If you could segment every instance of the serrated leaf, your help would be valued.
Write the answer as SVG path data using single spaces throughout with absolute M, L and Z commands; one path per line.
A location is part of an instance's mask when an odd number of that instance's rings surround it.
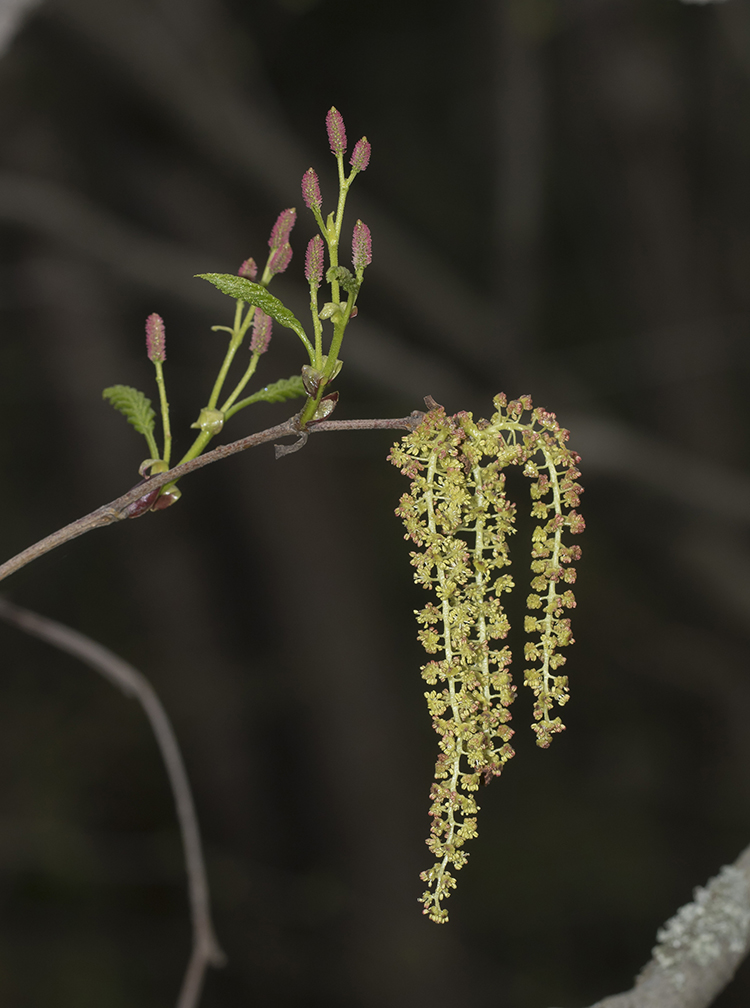
M 257 391 L 227 411 L 227 418 L 234 414 L 239 409 L 254 403 L 263 401 L 271 403 L 282 402 L 290 399 L 304 397 L 306 393 L 301 375 L 295 375 L 288 378 L 277 381 Z
M 306 395 L 301 375 L 294 375 L 289 378 L 279 380 L 263 388 L 249 397 L 251 401 L 281 402 L 290 399 L 302 397 Z
M 211 273 L 195 275 L 199 278 L 205 279 L 224 293 L 234 298 L 255 306 L 285 327 L 291 329 L 309 346 L 309 341 L 302 325 L 289 309 L 278 299 L 268 292 L 266 288 L 245 278 L 230 274 L 220 274 Z
M 357 294 L 361 286 L 361 282 L 357 280 L 350 270 L 342 266 L 332 266 L 327 270 L 326 279 L 329 283 L 337 280 L 346 293 Z
M 108 400 L 115 409 L 122 413 L 138 432 L 149 438 L 153 438 L 155 415 L 154 411 L 151 407 L 151 401 L 141 392 L 132 387 L 121 385 L 117 385 L 104 389 L 102 394 L 104 399 Z

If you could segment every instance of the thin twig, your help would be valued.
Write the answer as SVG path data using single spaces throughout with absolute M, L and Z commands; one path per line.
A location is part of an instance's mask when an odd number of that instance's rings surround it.
M 18 606 L 0 596 L 0 618 L 34 636 L 74 656 L 99 673 L 129 697 L 137 699 L 148 717 L 166 768 L 174 799 L 183 844 L 187 876 L 193 936 L 192 952 L 176 1008 L 197 1008 L 207 966 L 224 966 L 226 958 L 217 941 L 210 915 L 209 892 L 198 823 L 188 777 L 174 732 L 165 710 L 153 688 L 143 674 L 111 651 L 77 631 Z
M 49 535 L 0 565 L 0 581 L 51 550 L 96 528 L 101 528 L 121 520 L 139 515 L 138 502 L 153 491 L 207 465 L 253 447 L 287 436 L 301 437 L 307 433 L 344 430 L 391 429 L 413 430 L 421 421 L 424 415 L 421 411 L 414 411 L 408 417 L 388 419 L 325 421 L 310 424 L 306 431 L 301 430 L 297 415 L 278 425 L 217 448 L 166 472 L 152 476 L 116 499 Z

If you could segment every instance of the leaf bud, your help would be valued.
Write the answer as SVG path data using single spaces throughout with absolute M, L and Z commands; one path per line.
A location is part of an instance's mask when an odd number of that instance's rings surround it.
M 333 319 L 342 314 L 346 307 L 346 302 L 337 303 L 333 302 L 329 302 L 324 304 L 323 308 L 319 311 L 319 319 L 324 320 Z
M 310 285 L 316 289 L 320 287 L 322 281 L 324 262 L 324 254 L 323 239 L 318 233 L 310 241 L 307 248 L 305 263 L 305 275 Z
M 303 199 L 307 207 L 311 209 L 320 209 L 322 203 L 322 199 L 318 177 L 312 166 L 304 174 L 302 180 L 302 191 Z
M 181 490 L 174 485 L 170 490 L 162 493 L 157 497 L 152 507 L 153 512 L 165 509 L 171 506 L 179 500 L 182 495 Z
M 124 510 L 124 515 L 128 518 L 135 518 L 142 515 L 151 509 L 160 492 L 160 488 L 156 488 L 130 504 Z
M 271 317 L 262 312 L 260 309 L 256 309 L 253 320 L 252 327 L 252 335 L 250 345 L 251 352 L 261 354 L 267 350 L 270 341 L 272 329 L 272 321 Z
M 196 428 L 213 436 L 217 434 L 222 430 L 224 422 L 224 415 L 222 411 L 206 407 L 202 409 L 197 421 L 191 425 L 191 428 Z
M 372 247 L 371 234 L 368 226 L 359 219 L 354 227 L 352 245 L 353 264 L 357 273 L 360 274 L 364 271 L 365 267 L 371 263 L 372 259 Z
M 326 125 L 330 147 L 334 155 L 341 156 L 346 152 L 347 141 L 345 127 L 343 119 L 340 113 L 335 107 L 331 107 L 326 118 Z
M 253 258 L 248 258 L 243 262 L 238 271 L 238 275 L 253 281 L 256 279 L 258 271 L 258 266 Z
M 272 276 L 282 273 L 288 268 L 292 258 L 292 247 L 287 241 L 286 243 L 274 249 L 268 263 L 267 268 Z
M 153 363 L 166 361 L 165 342 L 165 329 L 163 320 L 158 314 L 153 313 L 146 319 L 146 343 L 148 357 Z
M 332 383 L 340 372 L 343 366 L 343 360 L 337 360 L 334 366 L 331 374 L 328 379 L 328 383 Z M 328 355 L 324 355 L 322 359 L 323 367 L 326 368 L 328 361 Z
M 152 475 L 168 471 L 168 465 L 162 459 L 146 459 L 139 467 L 138 473 L 143 477 L 148 478 Z
M 311 421 L 319 421 L 324 419 L 333 412 L 337 404 L 340 394 L 336 391 L 324 397 L 321 400 Z
M 360 172 L 366 170 L 369 163 L 371 152 L 371 146 L 366 137 L 362 137 L 356 144 L 351 157 L 350 162 L 354 170 Z
M 305 390 L 309 396 L 314 397 L 318 393 L 323 376 L 319 370 L 309 365 L 303 365 L 301 371 L 302 379 Z
M 289 242 L 291 232 L 296 220 L 296 210 L 293 208 L 289 208 L 280 213 L 273 227 L 268 243 L 272 251 L 277 249 L 283 246 Z

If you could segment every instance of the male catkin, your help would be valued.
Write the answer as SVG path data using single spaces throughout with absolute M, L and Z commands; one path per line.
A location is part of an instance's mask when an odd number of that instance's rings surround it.
M 425 694 L 434 727 L 440 739 L 431 798 L 432 828 L 427 844 L 437 860 L 421 877 L 430 886 L 421 898 L 425 914 L 440 924 L 449 919 L 442 902 L 457 884 L 448 866 L 458 870 L 466 863 L 465 841 L 476 836 L 477 790 L 482 779 L 487 783 L 513 755 L 509 708 L 517 690 L 510 679 L 510 648 L 494 643 L 505 638 L 510 627 L 499 598 L 515 586 L 505 569 L 510 565 L 508 537 L 514 530 L 515 506 L 506 498 L 504 467 L 518 464 L 531 479 L 532 515 L 540 520 L 532 535 L 532 578 L 525 627 L 527 633 L 525 682 L 535 694 L 533 729 L 543 749 L 565 725 L 551 712 L 568 701 L 567 677 L 555 673 L 567 660 L 556 650 L 574 641 L 564 610 L 576 606 L 572 590 L 563 587 L 576 581 L 571 561 L 580 557 L 580 548 L 562 543 L 563 530 L 579 534 L 585 524 L 575 509 L 579 502 L 578 457 L 566 447 L 568 432 L 560 427 L 553 414 L 533 408 L 528 395 L 509 403 L 499 394 L 493 419 L 475 422 L 470 412 L 447 416 L 441 406 L 428 411 L 422 424 L 393 447 L 389 458 L 412 482 L 397 511 L 417 549 L 410 555 L 416 583 L 434 591 L 437 601 L 416 612 L 421 643 L 429 654 L 443 655 L 422 667 L 422 676 L 433 689 Z

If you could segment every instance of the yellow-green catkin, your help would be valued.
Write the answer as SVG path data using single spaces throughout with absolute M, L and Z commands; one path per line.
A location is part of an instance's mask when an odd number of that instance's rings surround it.
M 524 679 L 535 695 L 533 731 L 543 749 L 564 726 L 552 710 L 568 701 L 567 677 L 556 674 L 566 660 L 557 650 L 574 641 L 564 611 L 575 606 L 574 594 L 567 586 L 576 581 L 571 561 L 580 557 L 580 548 L 562 543 L 563 532 L 580 533 L 585 525 L 579 513 L 578 457 L 566 447 L 568 432 L 560 427 L 553 414 L 533 408 L 528 395 L 509 403 L 503 394 L 493 400 L 497 411 L 490 420 L 474 421 L 470 412 L 447 416 L 441 406 L 429 411 L 420 426 L 394 446 L 389 457 L 412 482 L 397 511 L 417 549 L 410 555 L 416 583 L 435 592 L 436 600 L 417 613 L 420 640 L 427 652 L 437 656 L 422 668 L 423 679 L 433 688 L 425 694 L 439 742 L 430 813 L 433 822 L 427 843 L 436 861 L 421 877 L 429 886 L 421 898 L 425 913 L 435 922 L 446 923 L 449 915 L 442 904 L 456 884 L 454 872 L 466 864 L 465 842 L 476 836 L 476 790 L 499 774 L 512 755 L 509 708 L 516 695 L 509 670 L 511 650 L 497 643 L 506 637 L 510 626 L 499 598 L 515 586 L 506 569 L 510 565 L 508 539 L 514 530 L 515 506 L 506 498 L 504 467 L 518 464 L 531 479 L 532 515 L 540 520 L 532 535 L 532 578 L 525 628 L 530 637 L 524 649 L 528 667 Z

